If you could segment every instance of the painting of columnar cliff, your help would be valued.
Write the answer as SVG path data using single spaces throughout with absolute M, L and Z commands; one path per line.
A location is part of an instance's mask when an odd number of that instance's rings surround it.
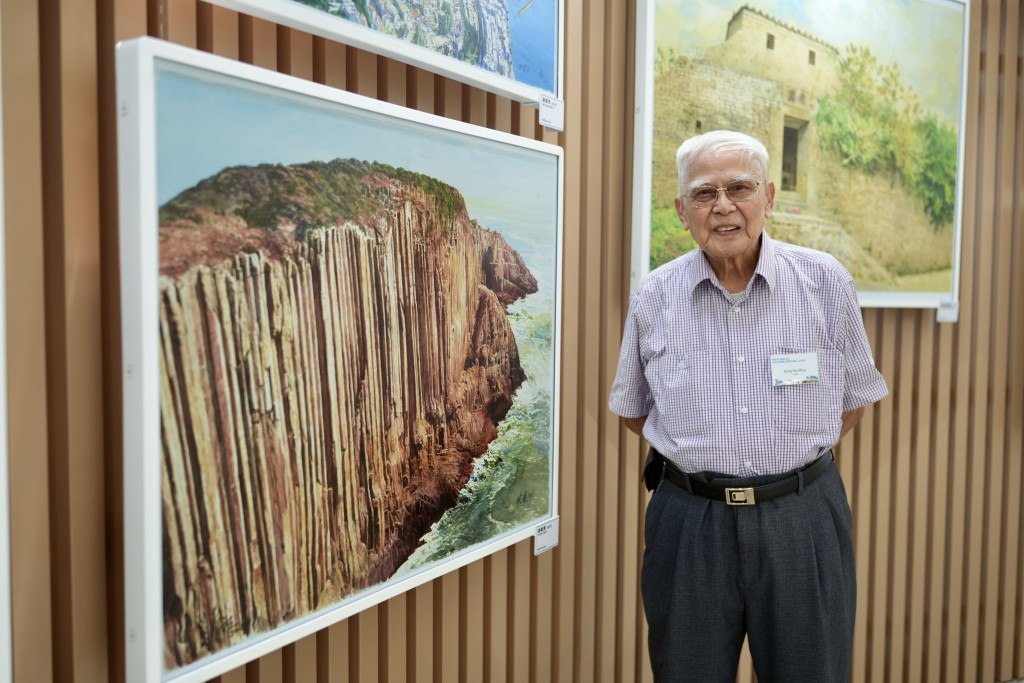
M 556 515 L 555 495 L 561 156 L 558 148 L 369 100 L 165 44 L 142 41 L 143 47 L 171 55 L 152 64 L 152 130 L 135 147 L 155 150 L 155 168 L 125 177 L 122 241 L 126 359 L 144 358 L 126 385 L 126 506 L 160 521 L 149 528 L 126 519 L 127 628 L 161 641 L 149 664 L 140 664 L 129 646 L 129 678 L 164 677 L 203 680 L 523 538 Z M 133 579 L 158 575 L 161 582 L 132 595 Z M 154 271 L 147 270 L 147 242 L 155 249 Z M 146 605 L 159 594 L 159 621 Z M 158 566 L 149 572 L 132 570 L 135 561 Z M 144 117 L 145 101 L 126 107 Z M 145 343 L 147 331 L 156 329 L 152 348 Z
M 255 631 L 265 630 L 390 578 L 444 511 L 453 507 L 473 472 L 473 461 L 486 453 L 526 376 L 506 307 L 539 288 L 520 255 L 497 233 L 472 220 L 458 191 L 427 176 L 351 159 L 291 166 L 234 167 L 200 183 L 162 207 L 160 228 L 162 393 L 166 652 L 168 667 L 183 665 Z
M 552 0 L 336 0 L 213 0 L 214 2 L 283 24 L 293 26 L 375 52 L 436 71 L 441 66 L 441 73 L 493 89 L 513 88 L 509 94 L 525 101 L 536 101 L 537 90 L 560 96 L 561 64 L 561 3 Z
M 966 9 L 960 0 L 930 0 L 803 3 L 790 0 L 723 0 L 701 4 L 692 0 L 659 0 L 653 4 L 654 22 L 649 41 L 653 102 L 649 105 L 652 144 L 642 167 L 651 174 L 651 195 L 637 199 L 648 212 L 650 269 L 697 247 L 675 215 L 674 200 L 678 192 L 674 155 L 681 141 L 699 133 L 720 129 L 740 130 L 762 140 L 770 152 L 769 180 L 776 186 L 774 214 L 765 228 L 773 237 L 833 253 L 852 273 L 863 301 L 878 305 L 922 305 L 955 299 L 959 241 Z

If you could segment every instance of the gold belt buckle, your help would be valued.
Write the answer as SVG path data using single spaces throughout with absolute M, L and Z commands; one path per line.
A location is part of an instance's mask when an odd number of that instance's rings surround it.
M 735 506 L 750 506 L 755 504 L 755 498 L 753 488 L 749 487 L 745 488 L 727 488 L 725 490 L 727 504 Z

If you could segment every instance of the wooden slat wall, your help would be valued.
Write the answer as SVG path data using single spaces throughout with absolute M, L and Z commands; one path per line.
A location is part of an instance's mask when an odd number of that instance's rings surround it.
M 637 480 L 644 447 L 605 410 L 625 311 L 628 267 L 634 9 L 629 0 L 566 0 L 566 133 L 540 130 L 534 109 L 361 51 L 194 0 L 1 0 L 4 139 L 14 672 L 16 681 L 122 681 L 120 366 L 117 259 L 116 127 L 112 48 L 117 40 L 148 34 L 402 105 L 562 145 L 566 154 L 560 501 L 561 546 L 535 559 L 529 542 L 509 548 L 220 677 L 224 683 L 417 681 L 650 681 L 643 614 L 637 591 L 646 499 Z M 860 596 L 852 682 L 865 683 L 992 681 L 1024 677 L 1024 505 L 1024 66 L 1022 0 L 972 1 L 960 323 L 937 324 L 934 311 L 868 310 L 864 315 L 875 353 L 893 391 L 838 452 L 855 513 Z M 738 680 L 754 681 L 750 659 L 744 656 Z

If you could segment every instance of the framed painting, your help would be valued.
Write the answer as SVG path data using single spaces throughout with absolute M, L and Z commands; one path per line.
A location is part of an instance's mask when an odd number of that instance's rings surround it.
M 557 427 L 563 164 L 559 147 L 398 107 L 149 38 L 121 43 L 117 50 L 121 219 L 127 670 L 129 680 L 203 681 L 556 524 Z
M 813 4 L 791 0 L 647 0 L 638 7 L 637 105 L 632 279 L 696 247 L 674 213 L 674 199 L 678 193 L 674 151 L 688 137 L 711 130 L 732 128 L 762 140 L 770 154 L 769 179 L 776 187 L 774 213 L 765 229 L 775 238 L 832 253 L 851 271 L 864 307 L 938 307 L 941 317 L 957 315 L 963 174 L 968 8 L 966 0 L 867 0 L 859 4 L 832 0 Z
M 562 100 L 563 46 L 563 4 L 561 0 L 386 0 L 380 3 L 361 0 L 211 0 L 215 4 L 389 57 L 468 84 L 477 86 L 524 103 L 537 104 L 544 93 Z

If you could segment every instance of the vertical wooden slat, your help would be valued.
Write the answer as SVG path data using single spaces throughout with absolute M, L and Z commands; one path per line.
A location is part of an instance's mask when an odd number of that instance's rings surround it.
M 890 601 L 889 587 L 887 579 L 891 552 L 891 540 L 892 498 L 895 454 L 894 427 L 895 400 L 888 400 L 876 405 L 878 437 L 874 459 L 872 494 L 874 507 L 872 543 L 872 566 L 869 582 L 872 616 L 869 620 L 871 643 L 871 680 L 883 680 L 891 631 L 887 618 Z M 890 386 L 898 391 L 896 367 L 897 355 L 895 324 L 899 313 L 891 308 L 878 313 L 883 331 L 880 343 L 873 346 L 880 369 Z
M 991 204 L 991 223 L 986 241 L 992 247 L 987 260 L 991 263 L 989 306 L 991 325 L 988 349 L 991 396 L 1005 397 L 1007 392 L 1007 338 L 1009 317 L 999 312 L 1008 309 L 1010 280 L 1009 261 L 1012 254 L 1010 235 L 998 230 L 999 221 L 1005 214 L 999 207 L 1014 191 L 1005 184 L 1014 171 L 1006 143 L 1010 133 L 1003 122 L 1012 121 L 1012 103 L 1005 98 L 1010 79 L 1005 78 L 1004 38 L 1008 27 L 1001 16 L 996 31 L 1000 47 L 997 60 L 992 64 L 999 93 L 994 104 L 995 127 L 994 136 L 996 148 L 1000 151 L 993 160 L 993 188 L 997 191 L 988 193 Z M 982 580 L 978 657 L 978 679 L 995 680 L 1001 563 L 999 559 L 1004 519 L 1002 512 L 1006 504 L 1003 484 L 1006 466 L 1004 434 L 1006 415 L 1006 401 L 996 400 L 985 406 L 987 413 L 983 430 L 986 434 L 985 445 L 988 456 L 984 518 L 986 526 L 983 539 L 983 555 L 994 559 L 982 565 Z
M 200 3 L 176 0 L 161 0 L 161 4 L 165 9 L 164 15 L 166 22 L 166 39 L 172 42 L 191 47 L 197 47 L 198 35 L 198 7 Z
M 247 683 L 246 678 L 246 671 L 244 666 L 231 671 L 220 676 L 210 683 Z
M 115 74 L 115 50 L 110 47 L 125 39 L 145 34 L 147 26 L 146 4 L 131 0 L 103 0 L 97 3 L 97 38 L 99 122 L 98 132 L 99 164 L 100 262 L 107 265 L 101 269 L 103 348 L 101 362 L 103 370 L 103 412 L 106 536 L 106 574 L 109 683 L 124 683 L 125 638 L 123 589 L 124 585 L 123 508 L 121 493 L 123 489 L 122 463 L 121 326 L 119 301 L 120 283 L 118 268 L 111 265 L 119 262 L 117 139 L 117 98 Z
M 350 662 L 357 664 L 357 670 L 349 669 L 350 680 L 354 683 L 367 683 L 380 680 L 380 652 L 385 646 L 380 639 L 379 617 L 380 607 L 374 606 L 363 611 L 349 620 L 349 648 Z
M 457 572 L 451 572 L 433 581 L 434 593 L 434 638 L 433 645 L 435 650 L 434 667 L 434 679 L 440 681 L 459 681 L 459 649 L 460 633 L 459 610 L 459 576 Z
M 295 30 L 278 27 L 277 32 L 277 67 L 279 71 L 307 80 L 313 80 L 313 40 L 310 34 Z
M 857 596 L 857 611 L 851 679 L 854 683 L 864 683 L 869 677 L 869 625 L 871 618 L 870 611 L 872 552 L 873 495 L 877 444 L 874 438 L 875 426 L 881 405 L 877 404 L 867 410 L 865 418 L 837 449 L 837 461 L 843 474 L 851 501 L 854 519 L 854 542 L 858 591 Z M 879 324 L 880 316 L 878 311 L 867 311 L 864 316 L 865 328 L 877 361 L 879 357 Z
M 512 588 L 508 607 L 509 623 L 509 654 L 507 662 L 507 681 L 527 680 L 529 670 L 530 646 L 529 621 L 528 610 L 531 602 L 529 592 L 531 580 L 532 541 L 527 540 L 512 546 L 509 553 L 509 577 Z
M 644 620 L 639 590 L 640 563 L 635 559 L 641 554 L 646 492 L 640 481 L 640 471 L 643 459 L 636 454 L 637 437 L 617 423 L 617 447 L 608 447 L 608 456 L 618 460 L 618 481 L 622 491 L 618 509 L 619 554 L 616 569 L 618 577 L 616 589 L 616 644 L 618 652 L 615 673 L 618 680 L 637 680 L 636 672 L 638 663 L 647 669 L 645 644 L 640 637 Z M 617 350 L 628 308 L 628 298 L 623 296 L 628 288 L 629 270 L 620 257 L 617 263 L 612 259 L 607 266 L 609 284 L 614 283 L 618 296 L 611 292 L 605 297 L 607 313 L 605 339 L 610 341 L 604 353 L 604 363 L 617 366 Z M 636 5 L 615 3 L 611 24 L 626 27 L 623 45 L 623 69 L 620 96 L 625 102 L 631 100 L 636 63 Z M 629 252 L 630 230 L 615 230 L 612 225 L 608 250 L 620 254 Z M 627 152 L 631 145 L 621 145 L 621 156 L 614 163 L 622 169 L 621 185 L 629 185 L 633 176 L 632 155 Z M 619 206 L 620 214 L 611 217 L 624 225 L 630 225 L 631 202 L 625 201 Z M 628 134 L 634 124 L 633 107 L 621 112 L 620 129 Z M 610 137 L 614 141 L 618 134 L 612 133 Z M 619 114 L 611 110 L 612 117 Z
M 249 40 L 249 48 L 248 61 L 257 66 L 268 69 L 276 69 L 278 61 L 277 52 L 277 29 L 275 25 L 267 21 L 254 18 L 248 18 L 242 23 L 245 27 L 241 34 L 240 52 L 245 56 L 245 38 Z
M 931 478 L 931 494 L 929 500 L 929 525 L 931 541 L 928 611 L 928 635 L 926 641 L 925 681 L 942 681 L 944 668 L 944 638 L 947 633 L 948 613 L 946 607 L 947 587 L 950 583 L 948 523 L 951 505 L 950 492 L 953 485 L 950 474 L 951 444 L 952 372 L 938 373 L 934 417 L 935 432 L 932 460 L 934 471 Z M 948 324 L 936 326 L 935 334 L 938 340 L 937 367 L 951 368 L 953 364 L 954 342 L 954 326 Z
M 552 607 L 555 599 L 552 591 L 554 562 L 553 552 L 549 551 L 541 555 L 535 563 L 535 570 L 531 575 L 530 598 L 530 615 L 529 632 L 531 636 L 530 648 L 532 653 L 529 664 L 529 680 L 539 683 L 546 683 L 552 680 L 552 663 L 557 655 L 552 646 L 552 630 L 553 620 Z
M 378 57 L 367 52 L 349 47 L 346 54 L 346 87 L 349 91 L 373 98 L 377 97 L 377 70 Z
M 1006 484 L 1008 506 L 1004 536 L 1006 562 L 1004 580 L 1005 589 L 1001 635 L 1003 650 L 1000 660 L 1000 676 L 1024 675 L 1024 613 L 1021 606 L 1024 593 L 1024 543 L 1020 542 L 1024 522 L 1024 505 L 1020 493 L 1024 488 L 1024 360 L 1019 350 L 1019 342 L 1024 337 L 1024 203 L 1019 187 L 1024 186 L 1024 87 L 1019 87 L 1024 70 L 1024 27 L 1007 44 L 1016 46 L 1015 50 L 1007 49 L 1007 74 L 1015 74 L 1015 84 L 1008 90 L 1007 99 L 1017 102 L 1011 120 L 1004 122 L 1014 135 L 1005 148 L 1013 151 L 1015 171 L 1012 178 L 1013 200 L 1008 208 L 1006 221 L 1000 224 L 1013 226 L 1013 295 L 1010 309 L 1013 320 L 1011 343 L 1011 370 L 1007 447 L 1008 466 Z M 1024 26 L 1024 1 L 1012 0 L 1009 4 L 1010 26 Z
M 414 97 L 408 100 L 410 106 L 422 111 L 432 113 L 434 109 L 435 76 L 429 72 L 415 68 L 411 68 L 407 79 L 408 97 Z
M 343 683 L 348 680 L 348 671 L 347 667 L 348 655 L 348 622 L 344 621 L 320 631 L 316 634 L 317 643 L 316 650 L 317 659 L 316 664 L 317 683 Z
M 598 496 L 600 501 L 597 534 L 598 569 L 597 576 L 597 642 L 596 665 L 600 681 L 621 681 L 622 639 L 620 629 L 623 623 L 620 564 L 623 548 L 618 521 L 624 497 L 636 495 L 636 488 L 629 485 L 639 478 L 630 474 L 622 476 L 622 464 L 616 455 L 621 421 L 607 410 L 605 398 L 614 378 L 617 358 L 617 344 L 601 344 L 596 360 L 598 382 L 597 403 L 599 432 L 599 477 Z M 599 339 L 614 340 L 621 334 L 621 317 L 610 304 L 619 302 L 623 282 L 619 278 L 620 270 L 619 227 L 627 214 L 623 194 L 619 189 L 624 185 L 624 146 L 611 144 L 624 128 L 624 110 L 620 108 L 604 108 L 605 116 L 601 126 L 602 148 L 600 265 L 601 281 L 596 309 Z M 625 35 L 620 29 L 626 22 L 626 6 L 620 3 L 608 2 L 600 16 L 601 41 L 604 45 L 600 96 L 603 101 L 622 101 L 625 97 Z M 601 9 L 595 6 L 590 10 L 596 13 Z
M 59 0 L 47 0 L 40 4 L 43 145 L 43 224 L 45 240 L 48 411 L 50 430 L 51 549 L 54 563 L 53 581 L 55 612 L 55 677 L 61 679 L 79 670 L 104 679 L 109 678 L 106 658 L 93 655 L 107 652 L 106 630 L 105 555 L 95 549 L 105 547 L 104 528 L 102 369 L 96 360 L 102 353 L 102 331 L 97 313 L 101 308 L 99 194 L 98 108 L 97 17 L 95 5 Z
M 488 636 L 484 644 L 484 658 L 485 680 L 500 682 L 505 681 L 508 664 L 508 644 L 509 640 L 508 617 L 510 587 L 508 580 L 508 548 L 485 558 L 485 583 L 487 587 L 487 603 L 489 608 L 486 615 L 487 621 L 485 625 Z
M 994 467 L 994 454 L 989 450 L 988 402 L 974 400 L 970 412 L 970 456 L 973 471 L 981 475 L 971 477 L 969 494 L 966 585 L 963 596 L 965 613 L 962 676 L 963 680 L 976 680 L 980 677 L 978 654 L 982 629 L 981 621 L 983 572 L 982 555 L 985 536 L 985 502 Z M 986 191 L 976 195 L 978 201 L 975 263 L 988 265 L 975 271 L 974 278 L 976 305 L 972 322 L 973 334 L 972 344 L 971 383 L 975 397 L 987 396 L 990 388 L 990 352 L 992 317 L 990 303 L 994 297 L 991 264 L 995 254 L 991 232 L 994 210 L 992 192 Z M 984 44 L 988 46 L 984 54 L 984 64 L 982 76 L 980 146 L 985 158 L 996 160 L 998 151 L 998 75 L 1000 18 L 997 10 L 992 12 L 992 3 L 982 3 Z M 995 187 L 997 168 L 995 163 L 983 164 L 979 178 L 979 188 Z
M 11 563 L 12 651 L 14 680 L 52 681 L 54 645 L 51 630 L 51 554 L 48 540 L 50 523 L 47 463 L 48 439 L 45 340 L 44 258 L 40 94 L 41 85 L 38 10 L 35 4 L 5 1 L 2 6 L 2 54 L 5 242 L 7 369 L 8 448 Z
M 211 36 L 212 45 L 210 49 L 215 54 L 232 59 L 239 59 L 239 18 L 236 12 L 217 6 L 211 6 L 209 31 Z
M 898 391 L 895 408 L 896 416 L 893 461 L 891 472 L 893 490 L 891 527 L 891 569 L 888 575 L 889 633 L 888 676 L 891 681 L 904 678 L 905 666 L 906 626 L 906 606 L 910 560 L 908 556 L 908 521 L 910 510 L 912 479 L 910 475 L 912 458 L 911 443 L 913 424 L 913 394 L 914 365 L 911 361 L 917 341 L 914 332 L 916 311 L 901 311 L 894 326 L 898 335 L 897 352 L 902 361 L 896 370 Z
M 924 681 L 923 677 L 926 618 L 927 606 L 925 601 L 929 582 L 931 578 L 929 560 L 927 556 L 928 545 L 932 542 L 928 509 L 933 492 L 932 441 L 931 437 L 933 406 L 932 402 L 934 347 L 934 336 L 920 333 L 922 328 L 933 329 L 935 324 L 935 313 L 918 311 L 914 316 L 914 343 L 903 347 L 915 357 L 913 380 L 915 387 L 911 418 L 906 427 L 912 431 L 911 497 L 912 504 L 909 526 L 912 535 L 908 573 L 909 588 L 907 600 L 907 619 L 908 643 L 905 661 L 905 678 L 908 683 Z
M 284 683 L 283 650 L 278 650 L 261 657 L 261 658 L 246 665 L 246 675 L 247 683 Z
M 409 599 L 410 609 L 409 622 L 412 632 L 412 638 L 411 655 L 409 659 L 409 680 L 418 683 L 433 681 L 434 653 L 434 647 L 432 635 L 433 625 L 433 599 L 432 586 L 428 584 L 417 588 L 410 594 Z
M 966 522 L 970 504 L 968 488 L 972 479 L 967 477 L 969 429 L 970 394 L 975 350 L 972 346 L 972 332 L 977 322 L 979 302 L 975 299 L 977 270 L 976 251 L 980 221 L 975 201 L 977 188 L 981 183 L 978 159 L 984 157 L 983 141 L 979 133 L 979 78 L 968 79 L 967 106 L 967 156 L 964 179 L 964 228 L 962 238 L 962 265 L 961 298 L 964 303 L 956 333 L 956 352 L 958 356 L 956 367 L 952 432 L 952 474 L 950 480 L 950 505 L 947 519 L 949 540 L 947 560 L 950 564 L 945 608 L 947 616 L 944 650 L 944 675 L 948 681 L 962 680 L 964 675 L 964 636 L 968 610 L 964 600 L 969 573 L 965 533 L 971 532 Z M 980 59 L 982 3 L 971 3 L 970 72 L 977 74 Z
M 460 630 L 463 636 L 460 646 L 460 681 L 470 681 L 483 680 L 484 672 L 484 603 L 487 597 L 485 593 L 484 566 L 483 561 L 476 561 L 460 572 Z
M 403 64 L 394 60 L 387 60 L 383 73 L 386 74 L 386 89 L 379 95 L 389 102 L 405 106 L 408 106 L 407 96 L 408 94 L 408 86 L 407 82 L 408 74 L 408 68 Z
M 284 683 L 303 683 L 316 681 L 317 645 L 315 636 L 308 636 L 282 649 L 282 662 Z
M 578 447 L 578 391 L 580 372 L 575 353 L 569 351 L 580 346 L 579 304 L 581 287 L 580 270 L 581 181 L 579 171 L 583 117 L 583 46 L 582 3 L 569 2 L 564 7 L 566 24 L 565 49 L 566 78 L 565 87 L 565 119 L 566 127 L 564 195 L 563 276 L 562 340 L 560 345 L 562 405 L 559 414 L 559 482 L 560 546 L 555 550 L 556 618 L 553 649 L 560 654 L 554 664 L 553 679 L 561 681 L 578 681 L 576 615 L 578 573 L 577 546 L 579 542 L 577 504 L 583 481 L 576 476 L 589 468 L 580 460 L 582 449 Z M 521 118 L 517 115 L 520 105 L 512 105 L 512 130 L 518 132 Z
M 328 41 L 323 43 L 324 57 L 324 84 L 341 89 L 347 89 L 347 48 L 337 43 Z
M 585 343 L 574 357 L 579 368 L 577 432 L 576 440 L 580 445 L 580 462 L 573 474 L 578 489 L 576 505 L 576 536 L 575 632 L 574 655 L 578 661 L 576 674 L 581 680 L 594 681 L 601 675 L 596 658 L 599 633 L 597 627 L 599 595 L 597 571 L 599 534 L 599 475 L 604 475 L 605 458 L 599 458 L 595 467 L 584 463 L 590 454 L 598 454 L 599 418 L 607 414 L 606 401 L 601 395 L 603 388 L 599 381 L 599 346 Z M 580 307 L 577 314 L 582 339 L 596 339 L 600 337 L 601 247 L 601 212 L 603 151 L 601 134 L 604 118 L 602 78 L 603 26 L 604 0 L 589 2 L 581 27 L 581 49 L 584 59 L 581 82 L 583 109 L 580 130 L 583 145 L 575 173 L 579 174 L 581 188 L 580 201 L 580 234 L 578 251 L 566 253 L 580 259 L 579 279 L 581 287 Z
M 997 205 L 994 209 L 993 236 L 995 259 L 992 313 L 994 320 L 992 355 L 993 396 L 990 425 L 993 464 L 987 515 L 990 521 L 986 554 L 1002 561 L 989 563 L 986 575 L 985 618 L 981 649 L 982 676 L 992 679 L 1011 670 L 1006 666 L 1005 645 L 1012 637 L 1001 637 L 1007 608 L 1012 612 L 1013 598 L 1009 602 L 1002 597 L 1007 593 L 1005 578 L 1006 566 L 1015 559 L 1016 541 L 1006 535 L 1006 527 L 1013 526 L 1012 501 L 1020 499 L 1015 490 L 1007 488 L 1006 481 L 1019 471 L 1013 464 L 1020 461 L 1008 453 L 1007 424 L 1014 421 L 1009 411 L 1009 396 L 1012 379 L 1009 375 L 1012 349 L 1021 347 L 1019 341 L 1013 342 L 1010 337 L 1014 296 L 1013 289 L 1013 232 L 1000 230 L 1000 225 L 1011 225 L 1013 197 L 1021 188 L 1020 178 L 1014 185 L 1017 139 L 1020 135 L 1020 127 L 1014 128 L 1019 82 L 1016 66 L 1022 31 L 1019 3 L 1008 2 L 1000 22 L 1001 45 L 998 69 L 1001 108 L 998 113 L 999 131 L 999 166 L 996 172 Z M 1002 314 L 1007 310 L 1012 311 L 1010 316 Z

